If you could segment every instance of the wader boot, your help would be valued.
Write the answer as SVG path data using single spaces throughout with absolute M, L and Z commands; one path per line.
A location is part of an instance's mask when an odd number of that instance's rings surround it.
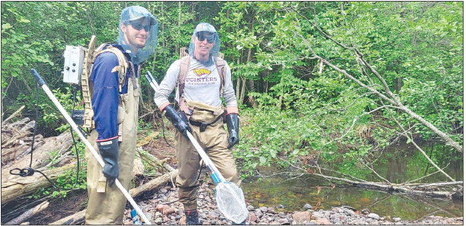
M 193 210 L 189 211 L 185 211 L 186 219 L 186 224 L 189 225 L 198 225 L 200 224 L 197 210 Z

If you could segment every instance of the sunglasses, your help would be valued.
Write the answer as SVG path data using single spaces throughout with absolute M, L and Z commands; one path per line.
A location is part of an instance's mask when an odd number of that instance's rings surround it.
M 142 29 L 143 29 L 147 32 L 149 32 L 151 30 L 151 26 L 150 24 L 148 25 L 144 25 L 139 21 L 129 21 L 128 24 L 129 24 L 135 29 L 139 31 Z
M 215 41 L 215 37 L 214 33 L 206 31 L 201 31 L 196 33 L 196 38 L 197 36 L 198 40 L 202 42 L 203 41 L 207 39 L 208 44 L 209 43 L 213 43 Z

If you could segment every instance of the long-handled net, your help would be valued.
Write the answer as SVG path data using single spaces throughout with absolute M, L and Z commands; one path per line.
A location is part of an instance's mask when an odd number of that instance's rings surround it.
M 218 183 L 215 189 L 216 194 L 215 196 L 218 208 L 224 214 L 226 218 L 231 220 L 236 223 L 240 223 L 244 221 L 248 216 L 248 212 L 246 208 L 244 197 L 242 190 L 235 184 L 230 182 L 222 182 Z

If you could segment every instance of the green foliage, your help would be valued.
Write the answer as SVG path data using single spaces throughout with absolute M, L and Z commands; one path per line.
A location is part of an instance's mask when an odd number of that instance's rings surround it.
M 53 198 L 57 197 L 66 198 L 69 192 L 76 190 L 82 190 L 86 189 L 87 185 L 86 180 L 86 175 L 85 166 L 79 171 L 78 178 L 75 170 L 69 170 L 65 171 L 62 175 L 60 175 L 54 183 L 56 187 L 41 188 L 34 192 L 31 196 L 36 199 L 45 196 L 49 196 Z
M 179 58 L 179 48 L 188 46 L 194 27 L 200 22 L 209 22 L 217 28 L 221 41 L 221 50 L 232 70 L 232 77 L 242 109 L 242 140 L 235 155 L 240 159 L 245 173 L 252 175 L 257 166 L 266 166 L 275 163 L 286 168 L 292 164 L 304 168 L 310 167 L 309 159 L 338 166 L 341 172 L 366 175 L 360 160 L 371 156 L 372 151 L 382 150 L 402 132 L 397 123 L 426 140 L 437 138 L 435 134 L 412 118 L 392 108 L 380 108 L 388 103 L 346 78 L 340 73 L 321 63 L 313 54 L 321 56 L 371 87 L 383 93 L 382 82 L 375 77 L 368 68 L 361 65 L 354 52 L 341 46 L 358 48 L 365 58 L 381 75 L 402 103 L 462 144 L 463 130 L 463 2 L 136 2 L 155 14 L 159 22 L 159 34 L 156 54 L 144 64 L 142 73 L 149 71 L 160 81 L 171 63 Z M 50 134 L 67 129 L 66 122 L 40 89 L 38 102 L 35 95 L 35 83 L 30 73 L 30 68 L 37 68 L 61 103 L 70 111 L 73 107 L 70 87 L 62 82 L 63 51 L 66 45 L 86 46 L 92 34 L 97 35 L 98 43 L 115 41 L 118 34 L 117 26 L 121 9 L 133 3 L 123 2 L 2 2 L 2 114 L 7 116 L 23 105 L 28 106 L 24 114 L 33 118 L 36 103 L 39 107 L 41 131 Z M 140 109 L 142 115 L 155 108 L 152 100 L 153 91 L 143 77 L 141 78 L 142 98 L 149 107 Z M 457 158 L 448 151 L 437 149 L 431 155 L 440 162 Z M 141 121 L 140 128 L 149 129 L 151 122 Z M 317 27 L 341 45 L 336 44 L 320 32 Z M 448 156 L 443 161 L 439 156 Z

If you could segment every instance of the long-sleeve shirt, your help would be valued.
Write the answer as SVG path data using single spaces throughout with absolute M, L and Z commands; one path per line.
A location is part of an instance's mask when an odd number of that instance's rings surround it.
M 105 52 L 96 57 L 90 78 L 93 85 L 92 106 L 94 113 L 95 128 L 98 133 L 97 141 L 103 141 L 117 139 L 118 137 L 118 115 L 119 95 L 127 93 L 128 84 L 128 80 L 131 74 L 130 68 L 128 68 L 125 81 L 120 93 L 119 90 L 119 85 L 118 72 L 112 72 L 113 68 L 119 65 L 117 56 L 114 54 L 109 52 Z M 113 45 L 121 50 L 123 50 L 119 45 Z M 135 65 L 135 71 L 137 72 L 137 65 Z M 138 75 L 135 73 L 137 78 Z
M 185 86 L 182 96 L 188 101 L 194 101 L 203 103 L 210 106 L 217 107 L 221 106 L 222 104 L 220 92 L 220 87 L 221 81 L 219 73 L 215 64 L 207 67 L 202 64 L 192 57 L 190 58 L 189 68 L 185 80 Z M 180 59 L 170 65 L 164 78 L 160 84 L 158 90 L 154 96 L 154 100 L 158 107 L 166 106 L 169 102 L 168 97 L 175 87 L 177 83 L 180 69 Z M 225 66 L 225 84 L 223 88 L 223 97 L 227 107 L 233 107 L 237 108 L 237 100 L 235 95 L 231 78 L 231 70 L 227 63 Z

